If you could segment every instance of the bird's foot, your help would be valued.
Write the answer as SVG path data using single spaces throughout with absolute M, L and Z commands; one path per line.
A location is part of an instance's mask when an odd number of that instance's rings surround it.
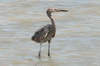
M 50 56 L 50 53 L 48 53 L 48 56 Z
M 39 54 L 38 53 L 38 57 L 41 58 L 41 55 Z

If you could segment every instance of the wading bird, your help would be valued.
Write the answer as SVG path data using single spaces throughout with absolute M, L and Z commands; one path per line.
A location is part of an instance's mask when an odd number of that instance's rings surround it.
M 51 24 L 49 24 L 37 30 L 34 35 L 33 35 L 31 39 L 36 42 L 39 43 L 40 43 L 40 47 L 38 55 L 39 59 L 41 56 L 41 51 L 42 45 L 43 43 L 48 41 L 48 56 L 50 56 L 50 45 L 51 39 L 55 36 L 56 30 L 54 19 L 52 17 L 51 13 L 58 12 L 69 12 L 67 10 L 63 10 L 50 8 L 49 9 L 48 8 L 46 12 L 47 14 L 47 15 L 50 19 L 51 20 Z

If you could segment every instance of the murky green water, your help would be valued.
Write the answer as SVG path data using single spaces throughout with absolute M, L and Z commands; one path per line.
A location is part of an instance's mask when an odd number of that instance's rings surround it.
M 100 0 L 0 0 L 0 66 L 100 66 Z M 37 56 L 39 48 L 39 44 L 32 41 L 31 42 L 31 37 L 38 28 L 40 28 L 45 25 L 50 23 L 50 21 L 45 12 L 49 7 L 64 9 L 66 9 L 70 11 L 67 13 L 57 13 L 53 14 L 54 19 L 55 19 L 57 31 L 55 38 L 52 39 L 51 46 L 51 58 L 48 58 L 47 53 L 47 43 L 43 44 L 42 51 L 42 58 L 40 59 L 39 60 Z

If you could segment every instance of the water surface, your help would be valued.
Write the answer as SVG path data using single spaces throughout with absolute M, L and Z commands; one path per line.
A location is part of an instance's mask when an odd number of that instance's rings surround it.
M 100 0 L 56 0 L 25 0 L 0 0 L 0 66 L 81 66 L 100 66 Z M 52 8 L 50 7 L 54 8 L 65 9 L 70 11 L 67 13 L 57 13 L 53 14 L 53 18 L 55 19 L 57 31 L 55 38 L 52 39 L 51 46 L 51 57 L 50 59 L 47 55 L 47 48 L 48 44 L 47 43 L 43 44 L 42 51 L 42 58 L 40 59 L 39 60 L 37 56 L 39 48 L 39 44 L 32 41 L 31 42 L 31 37 L 37 29 L 38 29 L 45 25 L 50 23 L 50 21 L 45 12 L 48 8 Z

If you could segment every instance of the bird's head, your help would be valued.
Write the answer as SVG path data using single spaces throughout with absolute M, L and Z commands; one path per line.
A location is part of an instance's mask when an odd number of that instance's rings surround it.
M 55 12 L 68 12 L 68 10 L 56 9 L 52 8 L 48 8 L 47 11 L 48 12 L 52 13 Z
M 52 8 L 48 8 L 46 12 L 49 17 L 51 16 L 51 13 L 58 12 L 68 12 L 68 10 L 56 9 Z

